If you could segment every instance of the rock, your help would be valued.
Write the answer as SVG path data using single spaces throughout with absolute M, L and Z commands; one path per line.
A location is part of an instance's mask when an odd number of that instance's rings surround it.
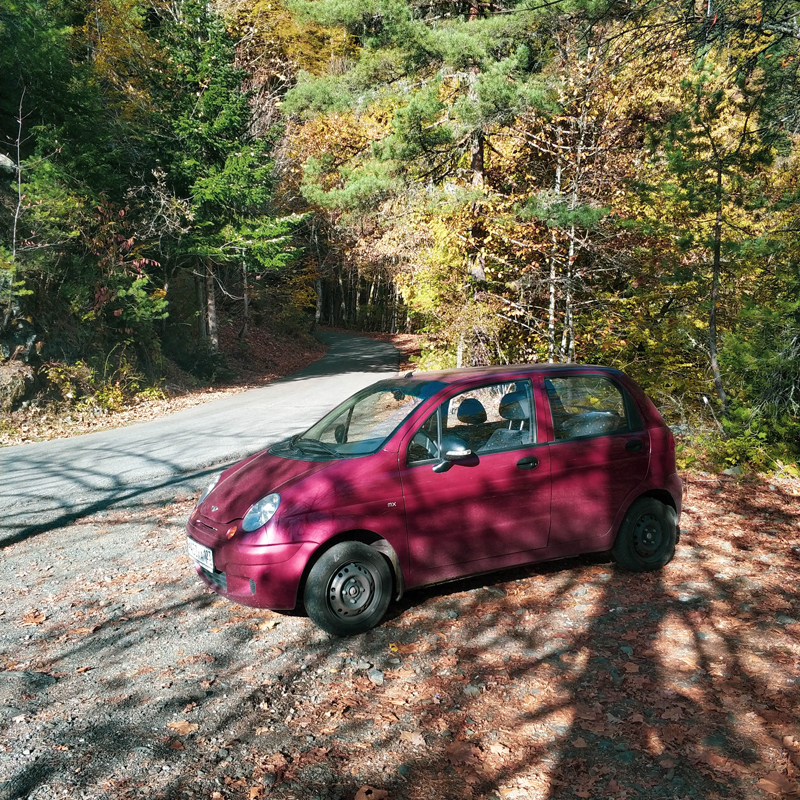
M 384 682 L 384 673 L 377 669 L 372 669 L 368 672 L 367 676 L 372 683 L 377 686 L 382 686 Z
M 33 326 L 27 319 L 19 317 L 9 319 L 7 314 L 0 325 L 0 359 L 13 362 L 21 362 L 27 365 L 36 357 L 38 351 L 37 344 L 38 337 Z M 18 314 L 20 310 L 18 306 L 11 311 Z
M 18 716 L 23 713 L 18 707 L 7 705 L 0 705 L 0 724 L 6 725 L 11 724 L 13 718 Z
M 474 697 L 480 695 L 481 691 L 480 687 L 476 685 L 472 684 L 468 684 L 464 687 L 463 692 L 465 695 Z
M 21 404 L 33 389 L 34 385 L 34 374 L 32 368 L 19 362 L 15 361 L 0 365 L 0 411 L 8 413 Z
M 737 465 L 732 467 L 724 469 L 721 474 L 732 476 L 737 476 L 741 474 L 741 468 Z

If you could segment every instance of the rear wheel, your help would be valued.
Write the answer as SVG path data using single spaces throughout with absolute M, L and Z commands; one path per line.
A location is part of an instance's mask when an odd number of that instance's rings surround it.
M 674 555 L 677 538 L 677 517 L 674 509 L 653 498 L 641 498 L 632 504 L 619 529 L 612 552 L 615 559 L 623 568 L 633 571 L 645 571 L 659 569 L 668 563 Z
M 334 546 L 321 555 L 312 567 L 307 579 L 304 594 L 304 604 L 309 617 L 322 629 L 335 636 L 347 636 L 365 632 L 379 623 L 384 615 L 391 599 L 392 585 L 391 571 L 384 557 L 374 549 L 360 542 L 344 542 Z

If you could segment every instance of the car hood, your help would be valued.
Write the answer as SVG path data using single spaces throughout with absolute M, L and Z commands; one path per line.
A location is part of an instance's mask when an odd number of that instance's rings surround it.
M 309 461 L 285 458 L 273 455 L 267 449 L 234 465 L 222 473 L 220 480 L 213 490 L 205 499 L 201 505 L 201 512 L 207 519 L 222 523 L 228 523 L 242 518 L 252 504 L 271 493 L 280 492 L 289 485 L 312 474 L 330 467 L 336 461 Z

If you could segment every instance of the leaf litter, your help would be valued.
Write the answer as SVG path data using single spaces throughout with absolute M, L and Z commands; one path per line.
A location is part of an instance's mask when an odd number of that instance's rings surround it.
M 193 575 L 185 553 L 183 524 L 192 502 L 98 515 L 8 546 L 0 559 L 0 723 L 15 730 L 0 745 L 0 792 L 25 782 L 30 796 L 123 797 L 312 800 L 459 798 L 737 798 L 796 797 L 800 754 L 799 706 L 800 620 L 797 483 L 689 475 L 679 554 L 661 574 L 629 575 L 599 557 L 552 563 L 410 593 L 378 629 L 351 640 L 332 640 L 302 618 L 235 606 L 206 591 Z M 373 669 L 384 675 L 380 686 L 368 678 Z

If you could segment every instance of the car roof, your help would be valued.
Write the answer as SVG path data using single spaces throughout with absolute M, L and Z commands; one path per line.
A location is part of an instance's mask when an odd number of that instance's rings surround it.
M 553 372 L 574 372 L 579 374 L 589 372 L 602 372 L 614 375 L 623 375 L 621 371 L 616 368 L 599 365 L 552 363 L 536 363 L 532 364 L 523 364 L 462 368 L 430 372 L 414 372 L 406 374 L 407 380 L 438 381 L 444 383 L 454 383 L 464 380 L 498 377 L 509 375 L 531 374 Z

